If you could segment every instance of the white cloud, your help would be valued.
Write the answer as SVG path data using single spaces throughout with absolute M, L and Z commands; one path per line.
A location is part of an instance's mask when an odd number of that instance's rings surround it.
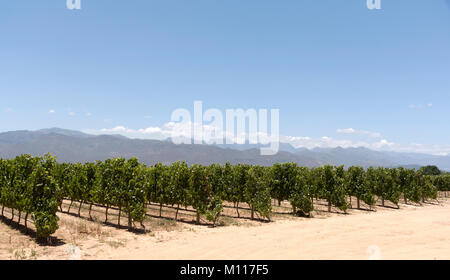
M 50 114 L 53 114 L 57 112 L 53 109 L 51 109 L 47 112 Z
M 365 147 L 373 150 L 384 151 L 407 152 L 421 153 L 437 155 L 446 155 L 450 154 L 450 145 L 429 145 L 410 143 L 412 144 L 402 144 L 391 142 L 387 139 L 381 138 L 381 134 L 362 130 L 360 131 L 350 128 L 346 129 L 339 129 L 340 133 L 355 134 L 361 136 L 370 136 L 363 138 L 365 140 L 353 139 L 337 139 L 327 136 L 316 138 L 301 136 L 280 136 L 280 142 L 290 144 L 296 148 L 333 148 L 337 147 L 350 148 Z M 97 134 L 120 134 L 131 138 L 164 140 L 168 138 L 191 139 L 193 129 L 200 128 L 202 126 L 191 123 L 178 123 L 170 122 L 160 126 L 152 126 L 145 128 L 137 129 L 133 129 L 123 126 L 119 126 L 97 130 L 85 130 L 86 133 Z M 250 135 L 240 135 L 236 136 L 226 131 L 218 131 L 217 127 L 205 125 L 203 127 L 204 133 L 209 134 L 215 132 L 219 135 L 223 135 L 226 139 L 233 139 L 235 143 L 240 138 L 244 137 L 244 139 Z M 259 132 L 260 139 L 267 141 L 268 136 Z
M 308 137 L 300 137 L 288 136 L 284 136 L 286 141 L 287 142 L 304 141 L 312 140 L 312 138 Z
M 92 115 L 92 113 L 88 112 L 84 115 L 87 117 L 93 116 Z
M 296 148 L 306 148 L 310 149 L 317 148 L 327 148 L 342 147 L 344 148 L 359 147 L 363 146 L 366 147 L 370 145 L 368 142 L 342 139 L 336 139 L 326 136 L 319 138 L 313 138 L 307 137 L 295 138 L 295 140 L 291 137 L 282 136 L 280 138 L 282 142 L 285 142 L 290 144 Z
M 124 126 L 118 126 L 111 128 L 104 128 L 97 131 L 88 130 L 85 132 L 96 134 L 121 134 L 128 137 L 132 138 L 153 139 L 181 138 L 192 139 L 192 135 L 193 130 L 201 128 L 200 124 L 196 124 L 189 122 L 177 123 L 173 122 L 169 122 L 160 127 L 156 126 L 152 126 L 145 128 L 138 129 L 134 129 L 128 128 Z M 212 132 L 221 130 L 209 125 L 203 125 L 204 134 L 212 134 Z
M 383 139 L 378 142 L 373 143 L 373 147 L 376 149 L 380 149 L 388 147 L 392 147 L 396 144 L 388 141 L 389 140 Z
M 368 131 L 364 130 L 356 130 L 352 128 L 347 128 L 345 129 L 337 129 L 336 131 L 337 133 L 346 134 L 353 134 L 361 136 L 365 136 L 373 138 L 380 138 L 381 136 L 381 134 L 377 132 Z
M 409 107 L 411 109 L 415 109 L 419 110 L 422 109 L 431 108 L 433 107 L 433 103 L 429 102 L 431 103 L 423 104 L 410 104 Z
M 115 133 L 134 134 L 136 134 L 144 136 L 150 134 L 159 133 L 157 132 L 162 132 L 161 128 L 157 127 L 150 127 L 143 129 L 138 129 L 136 130 L 127 128 L 123 126 L 116 126 L 116 127 L 109 129 L 101 129 L 100 132 L 103 133 L 108 134 Z
M 356 130 L 352 128 L 349 128 L 345 129 L 336 129 L 338 130 L 335 132 L 340 133 L 352 134 L 356 132 Z
M 71 111 L 69 111 L 68 114 L 70 116 L 74 116 L 77 114 L 75 112 Z
M 374 150 L 381 151 L 403 152 L 414 153 L 419 153 L 437 155 L 450 155 L 450 145 L 430 145 L 410 143 L 411 144 L 402 144 L 391 142 L 386 139 L 382 139 L 374 141 L 366 141 L 342 139 L 335 139 L 330 137 L 312 138 L 306 137 L 300 138 L 288 137 L 284 136 L 280 138 L 282 142 L 285 142 L 290 144 L 296 148 L 306 148 L 310 149 L 315 148 L 333 148 L 337 147 L 348 148 L 354 148 L 363 147 Z

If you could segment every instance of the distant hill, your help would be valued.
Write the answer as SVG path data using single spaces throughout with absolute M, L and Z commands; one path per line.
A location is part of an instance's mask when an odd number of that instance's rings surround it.
M 167 164 L 182 160 L 190 164 L 197 163 L 201 164 L 224 163 L 228 161 L 233 164 L 241 163 L 265 165 L 271 165 L 277 162 L 296 162 L 302 165 L 309 166 L 318 165 L 322 162 L 316 162 L 312 159 L 302 159 L 294 154 L 283 151 L 273 156 L 261 156 L 258 149 L 252 149 L 243 151 L 207 145 L 176 145 L 168 141 L 131 139 L 121 136 L 102 135 L 96 136 L 74 131 L 55 129 L 46 129 L 35 131 L 16 131 L 0 133 L 0 158 L 11 158 L 21 154 L 41 155 L 48 153 L 55 155 L 62 162 L 82 162 L 100 160 L 115 157 L 136 157 L 148 165 L 160 162 Z
M 265 165 L 271 165 L 277 162 L 295 162 L 303 166 L 313 167 L 327 164 L 351 166 L 358 165 L 366 167 L 373 166 L 384 166 L 388 167 L 405 166 L 416 168 L 425 165 L 436 165 L 443 170 L 450 170 L 450 157 L 443 157 L 420 154 L 414 154 L 379 152 L 364 148 L 345 148 L 316 149 L 310 150 L 303 148 L 297 149 L 286 143 L 280 144 L 280 152 L 273 156 L 261 156 L 257 146 L 247 145 L 216 146 L 212 145 L 176 145 L 169 141 L 132 139 L 119 135 L 92 135 L 77 131 L 55 128 L 32 131 L 13 131 L 0 133 L 0 158 L 11 158 L 21 154 L 43 155 L 47 152 L 57 156 L 60 162 L 81 162 L 101 160 L 114 157 L 137 157 L 143 162 L 149 165 L 160 162 L 168 165 L 179 160 L 183 160 L 190 164 L 197 163 L 201 164 L 224 163 L 228 161 L 233 164 L 241 163 Z

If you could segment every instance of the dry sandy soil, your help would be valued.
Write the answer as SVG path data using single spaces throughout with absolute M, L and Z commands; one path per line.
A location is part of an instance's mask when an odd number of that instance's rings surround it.
M 325 206 L 320 204 L 316 206 L 318 210 L 314 212 L 314 218 L 301 218 L 290 215 L 288 205 L 274 208 L 278 212 L 271 223 L 250 221 L 244 218 L 249 214 L 243 209 L 240 214 L 242 218 L 238 219 L 234 209 L 227 209 L 219 227 L 213 228 L 207 225 L 199 226 L 190 223 L 195 217 L 189 210 L 182 212 L 180 220 L 176 222 L 169 218 L 173 213 L 173 209 L 165 208 L 163 214 L 166 218 L 158 218 L 159 210 L 157 206 L 150 210 L 145 226 L 151 228 L 151 232 L 130 233 L 123 227 L 103 223 L 102 208 L 97 209 L 98 213 L 94 222 L 88 220 L 87 208 L 82 207 L 81 218 L 77 218 L 78 206 L 70 212 L 74 214 L 59 213 L 60 221 L 60 228 L 54 236 L 58 239 L 51 245 L 37 243 L 32 235 L 26 235 L 21 227 L 17 228 L 17 224 L 8 225 L 8 220 L 0 221 L 0 259 L 254 259 L 258 260 L 265 259 L 450 259 L 450 200 L 441 198 L 439 203 L 428 203 L 423 206 L 400 204 L 401 210 L 377 206 L 375 211 L 349 210 L 348 214 L 324 212 Z M 122 225 L 126 225 L 126 218 L 122 217 Z M 118 215 L 112 211 L 111 220 Z

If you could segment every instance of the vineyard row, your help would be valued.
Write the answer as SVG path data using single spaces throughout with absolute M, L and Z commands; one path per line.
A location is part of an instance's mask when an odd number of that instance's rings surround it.
M 326 166 L 314 168 L 301 167 L 294 163 L 276 164 L 270 167 L 240 164 L 236 165 L 231 164 L 202 166 L 196 164 L 189 166 L 184 162 L 178 162 L 168 166 L 157 164 L 153 166 L 147 166 L 141 163 L 135 158 L 128 159 L 118 158 L 82 164 L 57 163 L 53 156 L 35 157 L 24 155 L 12 159 L 0 159 L 0 204 L 2 208 L 2 217 L 5 206 L 11 209 L 14 219 L 14 210 L 25 214 L 25 228 L 29 214 L 35 226 L 38 237 L 48 237 L 58 229 L 58 218 L 56 214 L 64 199 L 80 202 L 79 209 L 84 204 L 89 206 L 89 217 L 93 205 L 100 205 L 106 207 L 106 222 L 108 218 L 108 210 L 113 207 L 119 209 L 119 219 L 122 212 L 127 213 L 129 230 L 138 222 L 142 226 L 146 216 L 148 203 L 158 203 L 161 209 L 163 205 L 176 206 L 176 216 L 180 207 L 191 207 L 196 211 L 197 223 L 202 215 L 214 225 L 223 210 L 225 201 L 233 203 L 237 211 L 240 203 L 245 203 L 250 207 L 252 220 L 256 212 L 265 219 L 270 220 L 272 208 L 271 200 L 289 201 L 294 213 L 308 216 L 314 209 L 314 199 L 322 199 L 327 201 L 329 212 L 333 206 L 345 212 L 349 206 L 347 197 L 356 197 L 358 209 L 362 201 L 371 208 L 375 205 L 376 198 L 381 198 L 382 206 L 387 200 L 398 206 L 400 199 L 420 203 L 430 199 L 436 199 L 438 191 L 450 191 L 450 175 L 434 176 L 423 175 L 421 171 L 402 168 L 373 168 L 351 167 L 346 169 L 342 166 Z

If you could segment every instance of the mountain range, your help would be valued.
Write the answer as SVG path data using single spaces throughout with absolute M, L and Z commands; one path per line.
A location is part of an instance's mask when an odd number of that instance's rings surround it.
M 231 164 L 242 163 L 264 165 L 271 165 L 278 162 L 295 162 L 303 166 L 313 167 L 326 164 L 352 166 L 357 165 L 366 167 L 373 166 L 381 166 L 388 167 L 403 166 L 411 168 L 418 168 L 425 165 L 436 165 L 443 170 L 450 170 L 450 156 L 436 156 L 424 154 L 376 151 L 365 148 L 319 148 L 311 149 L 301 148 L 297 149 L 287 143 L 281 143 L 279 152 L 272 156 L 260 156 L 259 146 L 245 145 L 200 145 L 186 144 L 176 145 L 169 141 L 134 139 L 119 135 L 92 135 L 77 131 L 58 128 L 51 128 L 34 131 L 21 130 L 0 133 L 0 158 L 11 158 L 21 154 L 42 155 L 48 153 L 55 155 L 60 162 L 83 162 L 101 160 L 114 157 L 137 157 L 141 161 L 149 165 L 157 163 L 169 164 L 179 160 L 183 160 L 190 164 L 196 163 L 205 165 L 215 163 L 225 164 L 228 160 Z

